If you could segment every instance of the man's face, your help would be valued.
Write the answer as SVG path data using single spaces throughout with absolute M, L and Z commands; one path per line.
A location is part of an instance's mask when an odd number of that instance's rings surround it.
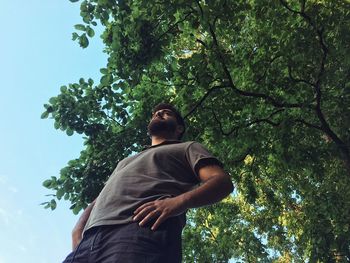
M 157 111 L 153 114 L 148 126 L 148 131 L 151 136 L 156 136 L 175 133 L 176 129 L 177 129 L 178 125 L 176 118 L 175 113 L 168 109 L 162 109 Z

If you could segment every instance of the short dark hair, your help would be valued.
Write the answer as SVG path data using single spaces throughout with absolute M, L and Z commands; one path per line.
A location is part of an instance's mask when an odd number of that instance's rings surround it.
M 168 103 L 159 103 L 153 108 L 152 113 L 152 114 L 160 110 L 165 109 L 171 110 L 175 115 L 178 125 L 183 126 L 183 132 L 180 134 L 178 139 L 180 139 L 182 138 L 185 131 L 185 123 L 183 118 L 180 112 L 172 105 Z

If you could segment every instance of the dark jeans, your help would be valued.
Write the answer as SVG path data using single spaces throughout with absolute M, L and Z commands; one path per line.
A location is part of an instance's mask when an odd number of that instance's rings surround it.
M 76 250 L 69 254 L 63 263 L 154 263 L 180 263 L 182 254 L 181 247 L 181 238 L 182 226 L 178 217 L 170 218 L 162 223 L 158 230 L 152 231 L 149 226 L 141 227 L 136 223 L 132 223 L 124 225 L 99 226 L 88 230 L 84 235 L 83 239 L 78 246 Z

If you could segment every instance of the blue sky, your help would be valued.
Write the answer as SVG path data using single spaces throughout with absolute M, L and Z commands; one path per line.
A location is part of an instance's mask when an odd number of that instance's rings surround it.
M 69 203 L 64 201 L 58 202 L 58 208 L 53 211 L 44 209 L 39 204 L 49 199 L 44 195 L 52 193 L 42 186 L 42 182 L 51 176 L 57 176 L 60 170 L 70 160 L 79 156 L 79 152 L 83 149 L 82 140 L 79 136 L 68 137 L 65 133 L 54 129 L 52 119 L 41 120 L 40 116 L 43 111 L 43 105 L 49 98 L 58 94 L 60 86 L 77 81 L 81 77 L 92 78 L 97 82 L 100 77 L 99 69 L 106 65 L 106 58 L 98 32 L 87 49 L 81 49 L 71 38 L 74 24 L 82 23 L 79 14 L 79 4 L 63 0 L 30 1 L 16 0 L 7 1 L 0 0 L 0 22 L 2 26 L 0 48 L 0 184 L 0 263 L 50 263 L 61 262 L 71 249 L 70 235 L 71 230 L 77 219 L 69 209 Z

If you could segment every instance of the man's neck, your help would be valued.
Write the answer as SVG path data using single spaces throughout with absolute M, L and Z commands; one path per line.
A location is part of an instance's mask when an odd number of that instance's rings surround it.
M 173 136 L 166 136 L 168 137 L 162 136 L 152 136 L 151 141 L 152 139 L 151 145 L 154 146 L 170 140 L 171 141 L 177 140 L 178 139 Z

